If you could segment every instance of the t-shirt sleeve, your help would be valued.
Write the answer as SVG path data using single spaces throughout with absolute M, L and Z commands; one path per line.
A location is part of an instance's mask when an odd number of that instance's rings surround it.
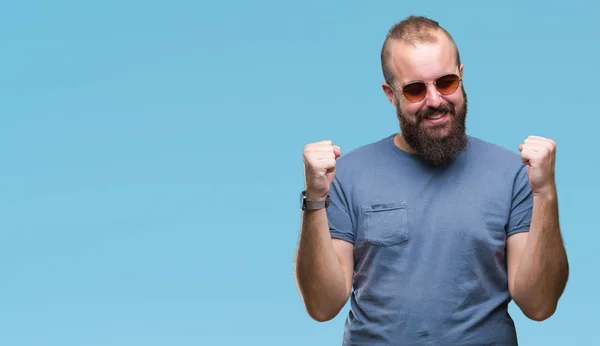
M 522 165 L 518 172 L 514 181 L 513 187 L 512 202 L 509 219 L 506 232 L 507 237 L 517 233 L 529 231 L 533 205 L 533 197 L 528 178 L 526 165 Z
M 327 209 L 328 222 L 332 238 L 336 238 L 344 240 L 354 244 L 355 236 L 352 223 L 351 214 L 347 197 L 340 182 L 336 176 L 333 181 L 329 191 L 330 201 L 329 207 Z

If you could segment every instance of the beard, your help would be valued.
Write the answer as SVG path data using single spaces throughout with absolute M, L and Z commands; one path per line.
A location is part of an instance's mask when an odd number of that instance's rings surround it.
M 450 103 L 441 104 L 439 107 L 426 109 L 418 111 L 416 115 L 416 119 L 414 123 L 407 119 L 401 110 L 398 100 L 396 104 L 397 116 L 400 122 L 401 132 L 403 138 L 422 159 L 427 163 L 435 167 L 442 166 L 446 164 L 465 148 L 467 143 L 466 128 L 467 102 L 467 95 L 461 84 L 461 91 L 463 95 L 463 105 L 457 109 L 454 104 Z M 449 119 L 446 123 L 438 125 L 428 126 L 423 126 L 422 123 L 425 118 L 436 113 L 442 113 L 446 112 Z M 442 136 L 441 132 L 449 132 Z

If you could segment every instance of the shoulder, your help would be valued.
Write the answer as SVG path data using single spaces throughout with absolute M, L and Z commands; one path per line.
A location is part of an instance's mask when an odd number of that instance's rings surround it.
M 389 146 L 390 136 L 386 136 L 351 149 L 344 152 L 343 147 L 341 156 L 336 160 L 335 177 L 336 182 L 347 188 L 360 184 L 371 177 L 376 176 L 378 172 L 389 169 L 390 163 L 390 158 L 393 158 L 393 153 Z
M 500 168 L 502 167 L 514 170 L 518 170 L 523 166 L 523 162 L 521 160 L 520 155 L 516 150 L 514 151 L 499 145 L 474 136 L 468 136 L 469 142 L 468 156 L 474 159 L 488 167 Z
M 375 162 L 383 155 L 389 155 L 389 142 L 391 137 L 388 136 L 357 147 L 341 155 L 337 162 L 340 168 L 351 169 L 355 169 L 367 165 L 371 162 Z
M 470 135 L 468 136 L 470 148 L 476 152 L 480 154 L 488 154 L 492 155 L 497 158 L 502 159 L 513 159 L 518 158 L 519 155 L 516 152 L 504 147 L 486 140 Z

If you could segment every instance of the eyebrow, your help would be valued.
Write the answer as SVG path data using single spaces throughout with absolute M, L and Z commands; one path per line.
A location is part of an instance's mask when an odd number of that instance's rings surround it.
M 446 72 L 444 73 L 443 73 L 434 78 L 433 81 L 434 81 L 440 78 L 441 77 L 452 74 L 458 74 L 454 72 Z M 412 80 L 407 82 L 403 84 L 400 85 L 404 86 L 409 85 L 409 84 L 419 82 L 423 82 L 425 81 L 421 79 L 419 80 Z

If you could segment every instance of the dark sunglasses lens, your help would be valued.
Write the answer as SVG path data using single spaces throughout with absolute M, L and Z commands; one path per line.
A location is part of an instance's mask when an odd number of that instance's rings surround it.
M 446 95 L 450 94 L 457 90 L 460 80 L 458 76 L 456 75 L 448 75 L 446 76 L 440 77 L 436 82 L 436 86 L 439 92 Z
M 403 93 L 408 100 L 412 102 L 415 102 L 420 100 L 423 99 L 426 93 L 426 87 L 423 83 L 417 82 L 418 83 L 413 83 L 406 85 L 403 89 Z

